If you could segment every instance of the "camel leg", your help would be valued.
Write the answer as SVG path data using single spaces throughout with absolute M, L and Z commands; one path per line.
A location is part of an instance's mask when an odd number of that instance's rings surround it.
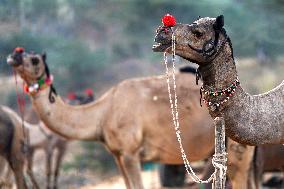
M 127 189 L 143 189 L 143 186 L 141 177 L 140 172 L 141 172 L 141 168 L 139 159 L 137 155 L 119 155 L 115 158 L 117 158 L 117 162 L 124 178 L 124 179 Z
M 28 174 L 30 178 L 34 188 L 37 189 L 39 189 L 39 185 L 38 185 L 33 173 L 32 166 L 33 168 L 33 161 L 34 151 L 33 149 L 29 149 L 29 153 L 27 159 L 27 174 Z
M 52 149 L 47 149 L 46 152 L 46 188 L 49 189 L 50 189 L 51 173 L 52 160 L 52 156 L 53 152 Z
M 65 154 L 66 150 L 66 145 L 62 145 L 62 147 L 61 145 L 59 149 L 58 147 L 58 153 L 56 158 L 55 167 L 54 176 L 53 185 L 53 189 L 57 189 L 57 181 L 60 171 L 60 166 L 62 162 L 62 160 Z
M 6 182 L 7 188 L 12 188 L 13 186 L 12 175 L 12 171 L 7 163 L 7 167 L 6 165 L 7 169 L 7 171 L 4 178 Z
M 7 158 L 11 169 L 12 169 L 13 172 L 15 177 L 17 188 L 18 189 L 27 189 L 27 186 L 25 181 L 23 171 L 24 169 L 23 164 L 24 166 L 24 162 L 23 158 L 22 161 L 16 158 L 20 158 L 18 157 L 13 157 L 9 156 L 11 157 Z
M 231 182 L 232 186 L 233 189 L 255 189 L 256 187 L 254 180 L 253 168 L 253 164 L 254 148 L 256 147 L 243 145 L 229 139 L 228 142 L 228 176 Z

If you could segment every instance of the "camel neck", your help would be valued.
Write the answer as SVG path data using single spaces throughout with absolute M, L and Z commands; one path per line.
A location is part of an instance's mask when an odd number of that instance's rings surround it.
M 225 88 L 233 82 L 237 77 L 237 72 L 234 60 L 232 54 L 232 50 L 230 46 L 227 41 L 227 43 L 224 48 L 214 60 L 205 65 L 200 65 L 199 70 L 203 80 L 203 84 L 205 88 L 210 88 L 214 89 Z
M 49 97 L 50 85 L 49 87 L 41 91 L 35 95 L 31 96 L 33 105 L 37 114 L 45 124 L 48 128 L 57 134 L 69 139 L 88 140 L 98 140 L 98 141 L 102 139 L 102 132 L 101 130 L 105 120 L 104 118 L 106 113 L 108 109 L 108 104 L 107 99 L 109 95 L 106 95 L 99 99 L 95 102 L 84 105 L 80 105 L 74 106 L 66 103 L 57 95 L 53 94 L 54 102 L 50 102 Z
M 242 89 L 240 89 L 236 68 L 233 56 L 231 47 L 228 41 L 222 50 L 217 57 L 210 62 L 205 65 L 200 65 L 199 71 L 203 80 L 203 89 L 201 90 L 207 91 L 211 91 L 209 95 L 205 96 L 206 99 L 203 99 L 204 103 L 208 106 L 210 114 L 215 117 L 220 115 L 222 110 L 226 107 L 230 106 L 234 102 L 233 99 L 237 95 L 244 93 Z M 238 87 L 235 94 L 235 88 L 238 86 Z M 220 96 L 217 95 L 220 93 Z M 225 89 L 229 89 L 228 91 Z M 224 93 L 224 95 L 221 94 Z
M 283 112 L 284 106 L 284 101 L 283 97 L 284 91 L 284 81 L 282 84 L 268 92 L 260 95 L 255 95 L 253 96 L 248 94 L 240 87 L 237 88 L 235 92 L 221 108 L 217 109 L 213 109 L 209 108 L 209 112 L 212 117 L 223 116 L 225 120 L 226 128 L 226 135 L 238 142 L 251 145 L 272 144 L 283 143 L 284 139 L 284 116 Z M 206 65 L 199 67 L 200 73 L 203 79 L 203 83 L 204 89 L 222 89 L 228 87 L 237 77 L 237 71 L 232 54 L 232 50 L 228 42 L 221 53 L 211 62 Z M 212 103 L 219 102 L 222 96 L 210 96 Z

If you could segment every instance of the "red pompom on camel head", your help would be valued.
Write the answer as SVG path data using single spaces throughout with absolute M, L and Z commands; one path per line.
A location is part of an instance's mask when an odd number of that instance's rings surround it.
M 172 27 L 176 25 L 176 20 L 174 16 L 169 14 L 167 14 L 162 18 L 162 22 L 164 26 L 168 27 Z
M 14 50 L 15 53 L 23 53 L 24 52 L 24 48 L 20 47 L 16 47 Z

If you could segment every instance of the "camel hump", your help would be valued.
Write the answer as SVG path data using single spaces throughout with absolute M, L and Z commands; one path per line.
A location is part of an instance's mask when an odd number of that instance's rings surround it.
M 1 106 L 0 108 L 0 153 L 3 154 L 9 154 L 11 148 L 14 132 L 14 125 L 8 114 L 2 110 Z
M 178 70 L 182 73 L 189 73 L 196 74 L 196 68 L 195 68 L 191 66 L 185 66 L 183 67 L 182 67 Z

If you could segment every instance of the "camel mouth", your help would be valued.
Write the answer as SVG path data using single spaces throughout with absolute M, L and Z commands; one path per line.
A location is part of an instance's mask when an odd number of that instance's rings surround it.
M 163 52 L 170 47 L 171 47 L 172 43 L 171 37 L 172 35 L 172 30 L 168 27 L 161 26 L 157 29 L 156 34 L 154 41 L 155 42 L 157 43 L 152 46 L 152 50 L 155 52 Z
M 160 43 L 156 43 L 158 44 L 154 44 L 152 47 L 152 50 L 155 52 L 163 52 L 167 50 L 165 49 L 169 49 L 167 48 L 171 47 L 172 44 L 170 43 L 164 44 Z
M 18 67 L 19 66 L 23 63 L 23 59 L 22 54 L 18 53 L 13 53 L 9 55 L 8 56 L 6 60 L 8 65 L 15 67 Z
M 11 66 L 16 67 L 20 65 L 21 63 L 17 61 L 10 55 L 7 57 L 7 64 Z

